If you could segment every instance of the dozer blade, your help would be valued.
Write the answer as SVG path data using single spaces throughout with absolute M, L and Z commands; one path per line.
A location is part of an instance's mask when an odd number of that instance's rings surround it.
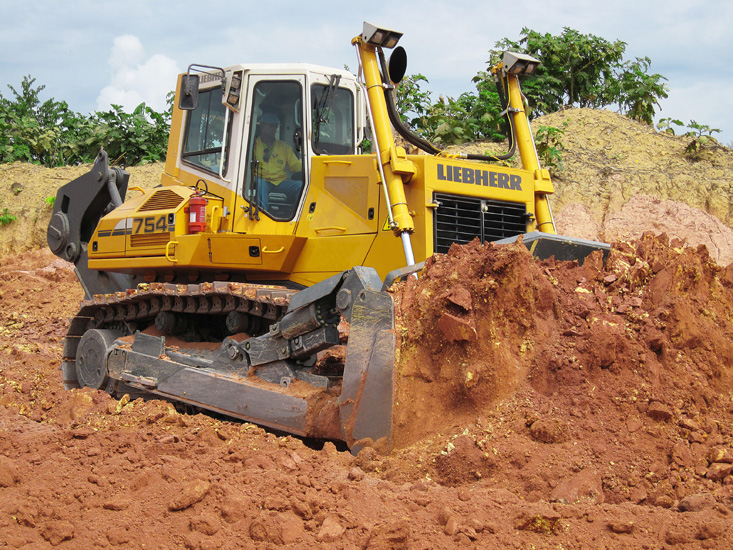
M 534 231 L 518 236 L 496 241 L 497 244 L 507 244 L 515 242 L 521 237 L 523 242 L 531 252 L 533 256 L 541 260 L 547 259 L 554 256 L 557 261 L 577 261 L 581 265 L 587 256 L 598 250 L 602 251 L 604 262 L 611 248 L 610 244 L 596 241 Z

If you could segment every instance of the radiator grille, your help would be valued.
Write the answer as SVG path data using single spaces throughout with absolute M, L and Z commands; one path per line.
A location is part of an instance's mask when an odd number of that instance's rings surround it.
M 528 218 L 525 204 L 451 195 L 440 193 L 434 193 L 434 200 L 439 206 L 435 209 L 434 226 L 435 230 L 434 241 L 434 252 L 446 254 L 452 243 L 465 244 L 477 237 L 483 242 L 487 241 L 491 242 L 525 233 Z
M 172 190 L 157 190 L 137 211 L 141 212 L 172 209 L 176 208 L 184 199 Z
M 169 231 L 164 233 L 140 234 L 131 235 L 130 240 L 130 247 L 153 247 L 166 245 L 170 240 L 170 235 Z

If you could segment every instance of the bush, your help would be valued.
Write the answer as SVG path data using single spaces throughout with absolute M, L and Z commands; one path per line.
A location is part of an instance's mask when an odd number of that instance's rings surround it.
M 537 131 L 535 137 L 535 142 L 538 155 L 540 160 L 545 167 L 549 169 L 552 174 L 556 175 L 564 170 L 564 165 L 562 155 L 564 149 L 564 145 L 562 141 L 568 122 L 565 121 L 562 128 L 541 125 Z
M 634 61 L 622 61 L 627 43 L 617 40 L 612 42 L 591 34 L 582 34 L 575 29 L 564 28 L 563 33 L 557 36 L 548 33 L 542 34 L 524 27 L 519 41 L 505 39 L 497 42 L 491 53 L 494 61 L 498 61 L 500 53 L 506 49 L 533 55 L 542 62 L 535 74 L 524 78 L 523 89 L 535 116 L 555 112 L 569 106 L 601 108 L 611 105 L 618 105 L 624 113 L 633 118 L 651 124 L 659 99 L 667 97 L 666 78 L 658 74 L 647 74 L 652 62 L 648 57 L 638 58 Z
M 8 212 L 8 208 L 4 208 L 1 214 L 0 215 L 0 226 L 4 226 L 12 222 L 17 220 L 17 218 Z
M 35 79 L 30 76 L 25 76 L 19 91 L 8 85 L 14 97 L 11 101 L 0 94 L 0 163 L 20 161 L 42 164 L 49 167 L 87 163 L 93 162 L 100 148 L 105 147 L 111 158 L 128 165 L 164 160 L 166 155 L 173 95 L 169 95 L 167 112 L 159 113 L 142 103 L 130 114 L 123 112 L 120 106 L 114 105 L 110 111 L 94 113 L 88 116 L 73 112 L 66 102 L 57 102 L 52 98 L 42 103 L 39 96 L 46 86 L 34 87 Z

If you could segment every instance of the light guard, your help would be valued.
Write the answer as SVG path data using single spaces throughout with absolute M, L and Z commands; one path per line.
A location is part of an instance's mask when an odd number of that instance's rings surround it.
M 510 74 L 521 75 L 530 75 L 534 73 L 537 67 L 541 62 L 537 59 L 526 54 L 506 51 L 508 52 L 504 52 L 502 61 L 505 71 Z
M 362 39 L 367 43 L 373 46 L 378 46 L 390 49 L 395 47 L 402 36 L 403 33 L 384 28 L 381 28 L 367 22 L 364 22 L 363 26 Z

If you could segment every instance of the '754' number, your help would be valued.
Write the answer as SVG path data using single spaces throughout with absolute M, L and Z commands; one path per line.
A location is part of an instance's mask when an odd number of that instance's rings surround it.
M 167 230 L 166 215 L 156 217 L 154 216 L 142 218 L 133 218 L 133 234 L 145 233 L 166 232 Z

